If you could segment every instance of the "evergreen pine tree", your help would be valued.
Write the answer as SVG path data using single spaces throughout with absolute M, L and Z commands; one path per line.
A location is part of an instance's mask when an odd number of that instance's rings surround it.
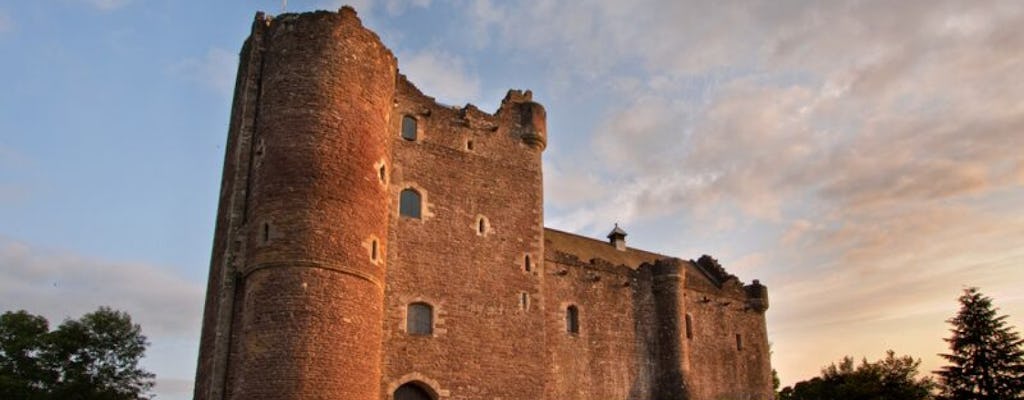
M 935 372 L 939 375 L 943 399 L 954 400 L 1024 400 L 1024 343 L 1019 334 L 1006 325 L 1007 315 L 999 315 L 991 300 L 974 287 L 965 289 L 959 300 L 961 307 L 957 315 L 947 321 L 952 325 L 952 336 L 946 340 L 950 346 L 951 354 L 939 354 L 951 364 Z

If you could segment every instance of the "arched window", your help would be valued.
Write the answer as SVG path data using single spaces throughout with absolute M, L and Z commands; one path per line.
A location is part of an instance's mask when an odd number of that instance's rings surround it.
M 421 197 L 419 193 L 412 189 L 404 189 L 400 195 L 400 215 L 418 219 L 421 218 Z
M 579 315 L 578 308 L 573 305 L 569 305 L 566 310 L 566 329 L 568 333 L 573 334 L 579 334 Z
M 402 138 L 409 141 L 415 141 L 417 138 L 417 121 L 414 117 L 408 116 L 404 116 L 402 121 L 401 134 Z
M 394 400 L 433 400 L 433 396 L 426 390 L 425 390 L 420 386 L 411 382 L 402 385 L 395 391 L 393 396 Z
M 433 331 L 433 309 L 428 303 L 417 302 L 408 305 L 407 314 L 407 332 L 412 335 L 431 335 Z

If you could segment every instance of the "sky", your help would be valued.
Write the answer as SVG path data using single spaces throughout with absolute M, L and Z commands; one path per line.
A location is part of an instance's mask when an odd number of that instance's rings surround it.
M 769 287 L 768 332 L 783 385 L 810 378 L 845 355 L 879 360 L 888 349 L 922 359 L 922 372 L 938 369 L 958 295 L 968 286 L 980 287 L 1019 330 L 1024 324 L 1024 83 L 1024 1 L 754 1 L 354 0 L 361 19 L 397 54 L 400 71 L 441 103 L 494 110 L 509 88 L 530 89 L 547 110 L 549 143 L 544 155 L 546 226 L 600 238 L 617 222 L 629 233 L 629 245 L 691 260 L 708 253 L 746 282 L 757 278 Z M 237 55 L 257 9 L 280 14 L 282 1 L 52 0 L 0 2 L 0 72 L 5 86 L 0 95 L 0 310 L 25 309 L 58 322 L 107 305 L 130 312 L 152 343 L 143 363 L 158 376 L 156 392 L 161 400 L 190 398 Z M 344 2 L 291 0 L 286 10 L 336 9 Z

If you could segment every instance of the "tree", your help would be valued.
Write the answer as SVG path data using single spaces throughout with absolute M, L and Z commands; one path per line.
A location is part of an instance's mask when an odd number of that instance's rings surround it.
M 4 313 L 0 318 L 0 398 L 36 400 L 60 399 L 75 400 L 130 400 L 145 399 L 153 385 L 154 375 L 138 367 L 148 343 L 139 326 L 132 323 L 129 314 L 104 307 L 77 320 L 66 320 L 55 330 L 49 331 L 46 319 L 23 311 Z
M 951 354 L 941 354 L 950 364 L 935 372 L 940 378 L 943 400 L 1013 400 L 1024 399 L 1024 343 L 1019 334 L 1006 325 L 1007 315 L 998 315 L 991 299 L 983 295 L 976 287 L 966 288 L 959 299 L 960 309 L 956 316 L 947 321 L 953 326 L 951 330 L 952 336 L 946 340 L 950 346 Z
M 776 369 L 772 368 L 771 373 L 772 375 L 772 379 L 773 391 L 777 399 L 779 396 L 779 391 L 781 384 L 781 382 Z
M 897 357 L 891 349 L 884 359 L 870 364 L 865 358 L 860 365 L 855 367 L 854 358 L 846 357 L 838 364 L 834 364 L 822 369 L 821 376 L 799 382 L 793 386 L 784 388 L 778 398 L 786 400 L 924 400 L 932 398 L 931 392 L 935 385 L 930 378 L 917 378 L 920 361 L 908 356 Z
M 49 329 L 47 321 L 42 317 L 32 315 L 24 311 L 4 313 L 0 318 L 0 398 L 7 399 L 37 399 L 42 398 L 45 392 L 45 384 L 54 380 L 52 373 L 47 369 L 40 358 L 45 346 L 44 339 Z

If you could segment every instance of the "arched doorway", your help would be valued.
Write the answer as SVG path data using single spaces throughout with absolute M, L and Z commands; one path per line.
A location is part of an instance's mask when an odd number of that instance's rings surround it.
M 393 398 L 395 400 L 434 400 L 431 394 L 420 386 L 412 382 L 401 385 L 398 389 L 395 390 Z

